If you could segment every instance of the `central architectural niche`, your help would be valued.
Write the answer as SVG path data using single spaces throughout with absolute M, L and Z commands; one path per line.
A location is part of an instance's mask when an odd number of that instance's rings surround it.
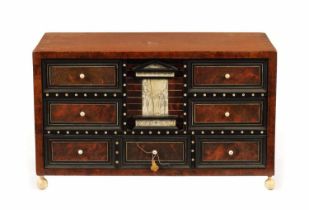
M 169 113 L 168 106 L 169 108 L 168 97 L 168 78 L 175 77 L 175 72 L 176 68 L 172 66 L 160 63 L 150 63 L 135 69 L 135 76 L 138 78 L 142 78 L 142 117 L 135 120 L 135 126 L 140 127 L 176 127 L 176 119 L 169 119 Z

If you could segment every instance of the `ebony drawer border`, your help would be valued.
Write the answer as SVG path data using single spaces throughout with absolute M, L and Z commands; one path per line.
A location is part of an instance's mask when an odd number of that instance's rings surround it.
M 267 152 L 266 150 L 267 146 L 267 138 L 266 136 L 260 137 L 262 136 L 248 136 L 244 135 L 238 136 L 202 136 L 198 135 L 195 137 L 196 143 L 196 168 L 229 168 L 233 169 L 252 168 L 266 168 Z M 249 161 L 213 161 L 203 162 L 201 158 L 202 158 L 202 143 L 205 142 L 232 142 L 234 141 L 242 141 L 246 142 L 251 141 L 255 141 L 259 142 L 260 149 L 259 154 L 260 159 L 259 162 Z
M 175 136 L 153 136 L 134 135 L 130 136 L 126 136 L 122 138 L 120 146 L 121 162 L 121 168 L 144 169 L 149 169 L 150 171 L 151 161 L 147 162 L 135 163 L 126 162 L 126 156 L 125 158 L 126 152 L 126 142 L 133 141 L 139 141 L 144 142 L 142 141 L 148 142 L 146 141 L 152 142 L 155 138 L 156 142 L 166 142 L 164 141 L 173 142 L 183 142 L 184 144 L 184 160 L 183 162 L 179 162 L 171 163 L 166 165 L 162 165 L 158 164 L 160 168 L 159 170 L 163 169 L 176 168 L 188 168 L 192 167 L 191 162 L 190 141 L 190 136 L 183 136 L 179 135 Z
M 43 91 L 52 92 L 98 92 L 98 93 L 102 92 L 106 92 L 121 93 L 122 91 L 122 60 L 112 60 L 84 59 L 42 59 L 41 62 L 42 75 L 42 79 Z M 79 87 L 77 86 L 53 87 L 49 87 L 48 84 L 48 66 L 50 65 L 66 65 L 70 66 L 87 65 L 114 65 L 117 67 L 116 72 L 116 76 L 117 80 L 116 82 L 117 86 L 115 88 L 107 87 L 94 86 L 90 87 L 83 86 Z
M 44 135 L 44 162 L 45 168 L 77 168 L 75 169 L 81 168 L 79 169 L 88 168 L 115 168 L 114 161 L 115 160 L 114 153 L 114 142 L 118 139 L 113 138 L 110 136 L 72 136 L 68 135 L 66 136 L 60 135 L 62 136 L 50 135 Z M 84 162 L 76 161 L 68 161 L 70 162 L 63 161 L 55 162 L 51 161 L 50 157 L 51 153 L 50 146 L 49 142 L 52 140 L 71 141 L 75 140 L 80 141 L 97 141 L 101 140 L 105 142 L 108 142 L 108 149 L 109 161 L 104 162 L 94 161 L 82 161 Z
M 268 80 L 267 82 L 268 74 L 268 59 L 207 59 L 205 60 L 188 60 L 188 93 L 197 92 L 203 92 L 210 93 L 215 91 L 216 92 L 227 92 L 225 93 L 234 92 L 267 92 L 267 86 Z M 238 66 L 252 65 L 256 64 L 258 65 L 262 65 L 262 70 L 261 74 L 262 84 L 257 86 L 249 85 L 213 85 L 206 87 L 193 87 L 193 66 L 196 65 L 201 65 L 204 64 L 216 64 L 219 66 L 223 66 L 231 64 L 232 65 L 240 65 Z

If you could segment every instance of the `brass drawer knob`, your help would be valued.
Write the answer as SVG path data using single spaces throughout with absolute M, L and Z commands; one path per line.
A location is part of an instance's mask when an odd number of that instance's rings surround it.
M 230 79 L 231 75 L 228 73 L 225 74 L 225 79 Z
M 228 152 L 229 156 L 233 156 L 234 152 L 233 150 L 229 150 Z
M 81 78 L 79 79 L 84 79 L 85 78 L 85 74 L 84 73 L 80 73 L 79 77 Z
M 83 111 L 81 111 L 80 114 L 81 117 L 85 117 L 86 113 Z
M 229 112 L 225 112 L 225 117 L 230 117 L 230 113 Z
M 84 151 L 82 149 L 78 149 L 77 153 L 79 154 L 77 155 L 83 155 Z

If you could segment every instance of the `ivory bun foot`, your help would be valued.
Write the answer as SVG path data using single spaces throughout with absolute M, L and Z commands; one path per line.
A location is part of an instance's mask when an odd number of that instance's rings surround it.
M 44 190 L 48 187 L 48 183 L 47 179 L 43 176 L 39 176 L 37 180 L 37 186 L 40 190 Z
M 275 187 L 275 182 L 273 178 L 272 177 L 268 177 L 265 181 L 265 187 L 269 190 L 273 190 Z

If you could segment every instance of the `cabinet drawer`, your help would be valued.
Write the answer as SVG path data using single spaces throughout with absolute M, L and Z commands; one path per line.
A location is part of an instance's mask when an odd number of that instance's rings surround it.
M 193 62 L 190 68 L 191 72 L 191 88 L 195 91 L 210 88 L 221 88 L 225 89 L 232 88 L 261 88 L 266 89 L 265 85 L 266 73 L 266 66 L 267 66 L 265 62 L 236 62 L 220 61 L 216 62 L 212 62 Z
M 119 125 L 118 107 L 119 109 L 118 101 L 94 102 L 70 102 L 62 101 L 64 102 L 56 101 L 51 101 L 47 103 L 48 105 L 48 115 L 46 124 L 47 126 L 58 125 L 81 125 L 114 126 L 114 127 Z
M 111 65 L 81 66 L 49 66 L 48 71 L 48 83 L 50 87 L 80 86 L 84 87 L 85 86 L 91 86 L 112 87 L 116 87 L 117 83 L 117 70 L 115 65 Z
M 74 138 L 70 139 L 66 138 L 54 138 L 52 137 L 44 140 L 46 143 L 45 164 L 47 168 L 56 167 L 93 167 L 112 167 L 112 158 L 111 154 L 112 146 L 110 139 L 88 139 Z
M 200 139 L 198 146 L 198 151 L 199 156 L 197 165 L 204 167 L 218 167 L 223 166 L 230 167 L 234 167 L 238 164 L 241 164 L 241 167 L 253 166 L 258 167 L 262 167 L 264 162 L 265 157 L 264 144 L 262 139 L 227 139 Z
M 191 115 L 191 119 L 190 119 L 192 127 L 197 126 L 206 126 L 214 124 L 220 124 L 220 126 L 229 125 L 243 124 L 252 125 L 262 125 L 263 121 L 263 102 L 212 102 L 198 101 L 194 101 L 190 103 Z
M 124 155 L 123 160 L 123 164 L 132 166 L 134 165 L 137 167 L 147 167 L 150 165 L 152 158 L 152 151 L 155 150 L 158 152 L 158 157 L 155 157 L 155 160 L 161 159 L 159 161 L 163 164 L 162 167 L 166 166 L 171 167 L 181 167 L 179 166 L 185 167 L 188 161 L 187 152 L 187 143 L 189 140 L 183 137 L 176 138 L 162 137 L 155 138 L 145 137 L 140 136 L 133 138 L 125 139 L 123 147 L 124 151 L 123 152 Z

